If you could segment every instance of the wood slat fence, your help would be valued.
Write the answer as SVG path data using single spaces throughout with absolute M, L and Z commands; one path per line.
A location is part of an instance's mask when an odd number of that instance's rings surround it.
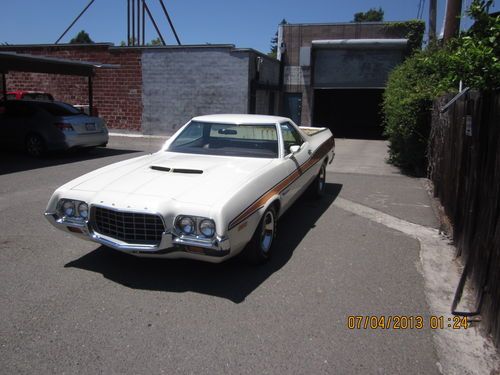
M 452 97 L 446 96 L 436 101 L 434 105 L 428 153 L 429 167 L 429 177 L 434 185 L 434 194 L 440 201 L 453 226 L 453 237 L 459 255 L 463 258 L 467 276 L 474 287 L 482 321 L 487 330 L 491 333 L 497 345 L 500 345 L 500 90 L 492 92 L 469 92 L 456 101 L 445 113 L 439 111 Z

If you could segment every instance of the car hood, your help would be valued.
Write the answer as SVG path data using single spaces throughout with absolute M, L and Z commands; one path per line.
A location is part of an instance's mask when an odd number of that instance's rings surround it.
M 185 154 L 166 152 L 165 151 L 148 156 L 134 159 L 104 168 L 102 173 L 91 173 L 88 178 L 79 178 L 70 190 L 75 190 L 98 193 L 99 196 L 114 196 L 125 198 L 129 196 L 146 196 L 168 200 L 204 205 L 211 205 L 233 194 L 247 181 L 259 173 L 268 165 L 272 163 L 272 159 Z

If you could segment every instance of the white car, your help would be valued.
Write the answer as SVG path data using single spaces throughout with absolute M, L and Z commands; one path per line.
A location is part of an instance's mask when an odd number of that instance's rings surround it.
M 93 241 L 123 252 L 144 257 L 187 258 L 219 263 L 244 251 L 251 262 L 261 263 L 270 257 L 278 219 L 307 188 L 319 196 L 325 187 L 325 166 L 333 160 L 335 141 L 329 129 L 298 127 L 289 118 L 258 115 L 210 115 L 193 118 L 169 139 L 159 152 L 113 164 L 84 175 L 58 188 L 50 198 L 45 215 L 51 224 L 80 238 Z

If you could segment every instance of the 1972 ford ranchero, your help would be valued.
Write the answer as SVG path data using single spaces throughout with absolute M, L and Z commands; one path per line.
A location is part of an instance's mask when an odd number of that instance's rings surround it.
M 252 262 L 259 263 L 267 260 L 270 256 L 278 219 L 307 188 L 314 194 L 321 194 L 325 185 L 326 165 L 333 160 L 335 142 L 331 132 L 325 128 L 298 127 L 288 118 L 257 115 L 211 115 L 193 118 L 169 139 L 159 152 L 116 163 L 84 175 L 58 188 L 50 198 L 45 215 L 51 224 L 80 238 L 93 241 L 136 256 L 175 258 L 188 258 L 212 262 L 221 262 L 243 251 Z

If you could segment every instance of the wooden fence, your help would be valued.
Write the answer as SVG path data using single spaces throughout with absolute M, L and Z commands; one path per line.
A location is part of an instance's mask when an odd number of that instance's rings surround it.
M 429 177 L 434 185 L 434 194 L 440 201 L 453 226 L 453 238 L 458 250 L 466 265 L 464 273 L 472 282 L 475 290 L 482 321 L 495 340 L 496 344 L 500 345 L 500 91 L 485 93 L 469 92 L 456 101 L 446 112 L 441 113 L 440 109 L 450 100 L 450 96 L 444 97 L 436 101 L 433 113 L 428 155 L 429 165 Z

